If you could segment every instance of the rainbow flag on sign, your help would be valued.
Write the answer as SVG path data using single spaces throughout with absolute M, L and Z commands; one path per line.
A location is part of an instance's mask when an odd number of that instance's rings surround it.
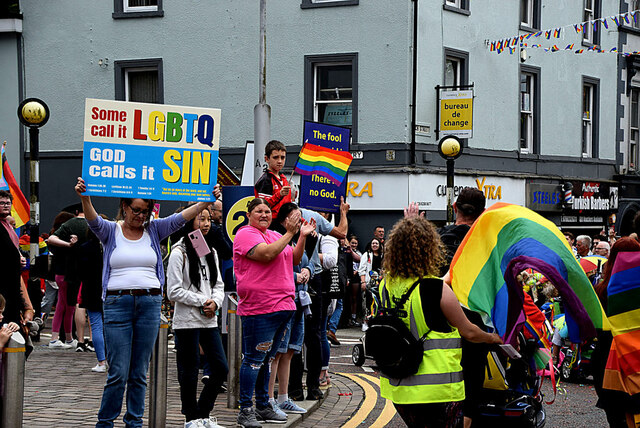
M 15 219 L 17 228 L 21 227 L 30 220 L 30 207 L 28 202 L 18 185 L 12 173 L 7 161 L 5 154 L 6 141 L 2 146 L 1 153 L 2 173 L 0 176 L 0 190 L 9 190 L 13 196 L 13 200 L 11 214 Z
M 619 252 L 612 270 L 612 275 L 607 288 L 607 310 L 613 336 L 613 340 L 606 366 L 603 382 L 603 388 L 623 391 L 631 395 L 640 393 L 640 307 L 638 303 L 640 295 L 640 252 Z
M 534 212 L 521 206 L 503 203 L 496 203 L 485 211 L 472 226 L 453 258 L 450 270 L 452 288 L 461 303 L 470 309 L 480 313 L 487 324 L 493 326 L 506 342 L 514 343 L 516 334 L 525 321 L 523 308 L 524 298 L 522 287 L 516 280 L 517 274 L 529 268 L 541 273 L 557 288 L 565 304 L 567 324 L 571 341 L 577 343 L 595 336 L 596 328 L 609 328 L 606 316 L 591 284 L 573 254 L 565 238 L 556 225 Z
M 352 155 L 347 151 L 334 150 L 305 142 L 300 152 L 298 161 L 295 167 L 295 172 L 304 175 L 311 175 L 316 174 L 327 178 L 333 182 L 336 186 L 340 186 L 346 175 L 349 167 L 353 159 Z

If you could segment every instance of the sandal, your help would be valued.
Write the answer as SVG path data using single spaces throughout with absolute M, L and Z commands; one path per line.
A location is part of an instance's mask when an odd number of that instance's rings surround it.
M 331 383 L 330 378 L 327 374 L 326 376 L 320 378 L 319 381 L 319 385 L 322 387 L 327 386 Z

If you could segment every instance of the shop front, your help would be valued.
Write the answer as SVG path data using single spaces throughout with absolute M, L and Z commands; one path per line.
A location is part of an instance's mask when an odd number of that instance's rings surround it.
M 615 227 L 616 217 L 619 203 L 618 188 L 617 183 L 588 181 L 569 181 L 564 183 L 565 194 L 563 201 L 563 212 L 561 218 L 561 230 L 570 231 L 575 235 L 596 235 L 602 233 L 607 234 L 610 227 Z
M 526 187 L 526 207 L 538 213 L 560 227 L 563 208 L 563 193 L 562 184 L 558 181 L 549 181 L 543 182 L 536 180 L 528 180 Z
M 349 175 L 347 189 L 347 201 L 351 204 L 350 221 L 350 230 L 360 238 L 361 244 L 368 242 L 376 226 L 383 226 L 388 233 L 395 222 L 403 217 L 403 209 L 411 202 L 416 202 L 426 213 L 426 217 L 440 227 L 445 224 L 447 203 L 446 196 L 446 174 L 371 173 L 356 172 Z M 455 175 L 454 202 L 461 190 L 466 187 L 478 188 L 484 193 L 487 200 L 486 206 L 488 207 L 497 202 L 504 202 L 525 205 L 525 179 L 477 175 Z

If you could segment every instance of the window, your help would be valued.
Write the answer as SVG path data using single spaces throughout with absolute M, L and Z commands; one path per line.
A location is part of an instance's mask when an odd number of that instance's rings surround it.
M 114 0 L 114 10 L 112 17 L 116 19 L 123 18 L 159 17 L 164 16 L 162 5 L 162 0 Z
M 630 170 L 638 170 L 638 146 L 640 142 L 640 123 L 639 116 L 640 112 L 638 108 L 640 89 L 631 89 L 631 111 L 629 135 L 628 165 Z
M 600 38 L 600 33 L 603 28 L 599 23 L 595 32 L 593 22 L 596 19 L 600 18 L 600 0 L 584 0 L 583 21 L 587 24 L 583 26 L 583 44 L 588 45 L 586 46 L 599 44 Z
M 598 116 L 598 79 L 583 77 L 582 104 L 582 141 L 581 148 L 583 157 L 598 157 L 598 136 L 597 132 Z
M 327 7 L 336 6 L 351 6 L 359 4 L 359 0 L 302 0 L 301 7 L 302 9 L 309 8 Z
M 540 0 L 520 0 L 520 29 L 526 31 L 533 31 L 540 28 Z
M 525 154 L 530 153 L 539 153 L 539 142 L 540 126 L 539 122 L 540 112 L 540 87 L 539 68 L 521 65 L 520 78 L 520 117 L 519 148 L 520 152 Z
M 448 48 L 445 48 L 444 53 L 445 58 L 444 71 L 444 86 L 459 86 L 468 84 L 468 71 L 467 67 L 468 61 L 468 53 L 461 51 Z
M 469 0 L 444 0 L 443 8 L 450 11 L 466 15 L 470 15 L 469 6 Z
M 345 54 L 345 55 L 305 56 L 305 119 L 340 126 L 351 127 L 353 141 L 356 141 L 357 121 L 357 54 Z
M 147 59 L 143 60 L 133 60 L 115 61 L 115 80 L 116 92 L 115 96 L 116 100 L 153 103 L 164 103 L 162 59 Z
M 629 18 L 630 20 L 631 25 L 633 28 L 640 29 L 640 12 L 636 12 L 640 10 L 640 0 L 632 0 L 631 3 L 631 9 L 628 11 L 632 13 L 631 14 Z

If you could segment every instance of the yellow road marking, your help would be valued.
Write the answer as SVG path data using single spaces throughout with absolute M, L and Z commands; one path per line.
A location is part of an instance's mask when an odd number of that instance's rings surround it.
M 396 411 L 391 400 L 385 399 L 385 405 L 382 411 L 379 416 L 369 428 L 383 428 L 392 420 L 396 413 Z M 366 379 L 375 384 L 379 389 L 379 379 L 373 376 L 365 374 L 357 374 L 357 375 Z
M 363 388 L 365 397 L 364 402 L 353 417 L 342 426 L 342 428 L 356 428 L 363 422 L 374 408 L 377 400 L 377 394 L 374 388 L 366 381 L 352 374 L 344 373 L 339 373 L 339 375 L 349 378 Z

